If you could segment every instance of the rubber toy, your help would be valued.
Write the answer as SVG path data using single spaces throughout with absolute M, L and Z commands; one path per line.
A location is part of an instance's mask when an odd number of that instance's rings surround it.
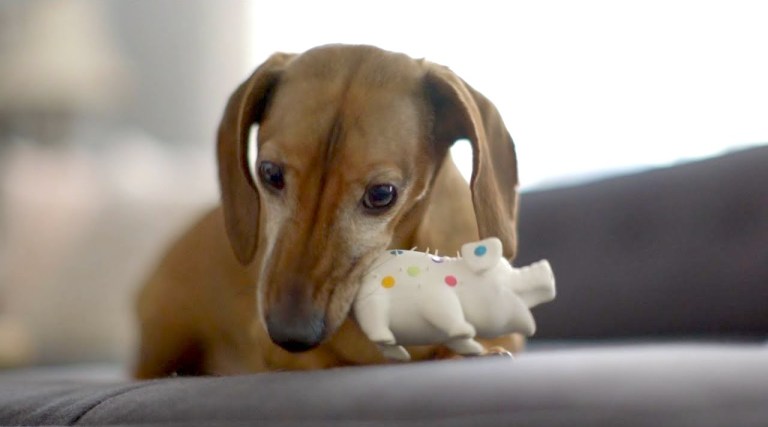
M 493 338 L 512 333 L 520 333 L 527 336 L 534 334 L 536 327 L 530 308 L 553 299 L 556 293 L 554 276 L 548 261 L 543 260 L 521 268 L 514 268 L 502 255 L 502 243 L 496 237 L 462 245 L 459 256 L 455 258 L 411 250 L 389 250 L 378 257 L 364 279 L 353 306 L 354 315 L 363 332 L 377 345 L 387 359 L 405 361 L 411 358 L 404 346 L 413 345 L 444 344 L 456 353 L 465 356 L 483 354 L 484 348 L 475 338 Z

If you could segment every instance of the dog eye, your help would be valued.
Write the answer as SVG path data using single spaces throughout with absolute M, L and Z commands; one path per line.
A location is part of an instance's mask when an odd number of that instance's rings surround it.
M 382 210 L 391 207 L 394 203 L 397 197 L 397 190 L 392 184 L 376 184 L 368 187 L 362 200 L 362 203 L 364 207 L 370 210 Z
M 285 184 L 284 182 L 283 169 L 277 164 L 267 161 L 262 161 L 259 165 L 259 176 L 263 182 L 277 190 L 282 190 Z

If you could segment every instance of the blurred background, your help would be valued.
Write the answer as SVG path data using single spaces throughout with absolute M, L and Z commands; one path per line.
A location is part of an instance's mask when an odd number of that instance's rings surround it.
M 0 0 L 0 366 L 106 361 L 128 362 L 135 342 L 132 307 L 137 288 L 168 242 L 218 198 L 213 151 L 214 131 L 227 96 L 251 70 L 275 51 L 299 52 L 320 44 L 340 42 L 372 44 L 448 65 L 497 104 L 517 145 L 523 191 L 531 191 L 700 158 L 768 141 L 768 25 L 768 6 L 761 2 L 652 1 L 638 2 L 585 1 L 499 2 L 490 0 L 365 2 L 332 0 L 321 1 L 157 0 L 148 3 L 111 0 Z M 467 145 L 458 145 L 453 154 L 466 173 L 471 164 Z

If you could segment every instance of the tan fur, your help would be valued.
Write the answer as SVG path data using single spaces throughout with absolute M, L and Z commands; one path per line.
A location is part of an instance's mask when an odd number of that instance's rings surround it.
M 142 378 L 179 374 L 227 374 L 289 369 L 315 369 L 347 365 L 385 362 L 349 316 L 350 306 L 366 268 L 376 255 L 387 248 L 431 248 L 445 254 L 456 253 L 462 243 L 493 235 L 503 239 L 507 257 L 513 257 L 516 249 L 517 171 L 513 142 L 493 105 L 446 68 L 367 46 L 324 46 L 298 56 L 277 53 L 255 71 L 231 96 L 219 129 L 217 151 L 223 204 L 207 214 L 172 247 L 142 291 L 138 303 L 142 340 L 135 374 Z M 301 353 L 291 353 L 272 343 L 264 319 L 308 319 L 322 315 L 325 339 L 317 348 Z M 284 165 L 286 186 L 277 193 L 249 175 L 246 152 L 248 132 L 252 123 L 258 123 L 258 162 L 265 159 Z M 378 215 L 366 214 L 359 203 L 367 184 L 393 183 L 400 189 L 395 207 Z M 473 146 L 474 168 L 470 186 L 464 181 L 447 153 L 451 143 L 465 137 Z M 412 348 L 415 359 L 452 357 L 441 347 Z M 509 335 L 486 343 L 515 351 L 522 346 L 521 338 Z

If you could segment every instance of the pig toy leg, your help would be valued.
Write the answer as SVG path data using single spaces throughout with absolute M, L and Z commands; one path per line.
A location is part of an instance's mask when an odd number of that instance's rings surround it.
M 407 361 L 411 359 L 409 354 L 405 348 L 399 345 L 395 344 L 395 338 L 389 326 L 389 298 L 381 298 L 371 297 L 370 299 L 357 302 L 354 307 L 355 316 L 359 325 L 368 338 L 377 345 L 384 357 L 390 360 L 403 361 Z
M 390 360 L 401 361 L 405 362 L 411 359 L 410 355 L 404 347 L 398 345 L 390 344 L 378 344 L 378 347 L 383 355 Z
M 457 338 L 449 341 L 444 344 L 457 354 L 466 356 L 473 355 L 478 355 L 482 354 L 486 351 L 483 346 L 472 338 Z
M 446 293 L 444 298 L 438 298 L 425 302 L 422 313 L 425 319 L 436 328 L 443 331 L 447 334 L 448 339 L 444 344 L 458 354 L 465 355 L 475 355 L 483 353 L 484 349 L 483 346 L 473 339 L 476 334 L 475 328 L 465 320 L 460 302 L 454 293 Z
M 393 345 L 396 340 L 389 326 L 389 300 L 385 298 L 377 298 L 373 297 L 366 300 L 356 302 L 354 308 L 355 317 L 360 327 L 369 339 L 373 342 L 380 345 Z

